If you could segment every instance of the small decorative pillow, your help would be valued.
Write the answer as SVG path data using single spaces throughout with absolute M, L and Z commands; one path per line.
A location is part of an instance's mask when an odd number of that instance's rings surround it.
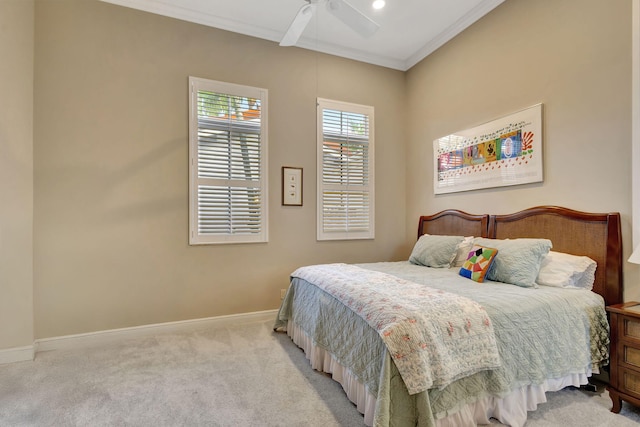
M 550 251 L 543 260 L 536 281 L 539 285 L 568 288 L 577 288 L 591 290 L 595 280 L 596 262 L 590 258 L 585 256 L 579 256 L 558 252 Z
M 451 267 L 461 267 L 467 259 L 468 255 L 471 250 L 473 246 L 474 236 L 467 236 L 458 244 L 455 257 L 451 264 Z
M 409 261 L 414 264 L 430 267 L 441 268 L 449 267 L 456 253 L 457 245 L 463 240 L 463 236 L 456 236 L 434 235 L 424 234 L 417 241 L 410 256 Z
M 499 252 L 492 267 L 487 276 L 487 279 L 512 284 L 523 287 L 537 287 L 536 281 L 542 260 L 548 253 L 552 245 L 551 241 L 547 239 L 521 238 L 513 239 L 497 239 L 475 238 L 474 242 L 476 245 L 487 246 L 496 248 Z
M 497 249 L 474 245 L 468 255 L 460 270 L 459 274 L 464 277 L 468 278 L 477 282 L 483 282 L 485 277 L 491 266 L 498 252 Z

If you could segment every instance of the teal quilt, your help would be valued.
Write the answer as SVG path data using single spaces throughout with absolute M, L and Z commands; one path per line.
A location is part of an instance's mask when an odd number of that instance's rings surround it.
M 407 262 L 359 264 L 361 268 L 384 273 L 432 290 L 439 290 L 459 295 L 474 301 L 484 309 L 492 322 L 501 366 L 474 373 L 442 387 L 435 386 L 423 392 L 410 394 L 396 365 L 378 331 L 369 325 L 363 317 L 332 295 L 309 281 L 294 277 L 277 316 L 275 328 L 285 328 L 289 319 L 301 327 L 314 343 L 328 351 L 344 366 L 348 368 L 377 400 L 374 424 L 382 426 L 431 426 L 435 420 L 456 412 L 463 406 L 485 396 L 503 397 L 515 389 L 527 385 L 539 385 L 549 378 L 557 378 L 573 374 L 590 374 L 608 362 L 609 329 L 603 299 L 595 293 L 584 290 L 549 287 L 527 288 L 491 281 L 478 283 L 459 276 L 456 269 L 437 269 L 414 265 Z

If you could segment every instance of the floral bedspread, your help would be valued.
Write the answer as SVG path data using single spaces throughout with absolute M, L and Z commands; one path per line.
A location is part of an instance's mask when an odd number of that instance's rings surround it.
M 494 369 L 501 365 L 492 322 L 482 306 L 467 298 L 403 279 L 384 273 L 346 264 L 325 264 L 299 268 L 291 275 L 311 283 L 331 295 L 360 316 L 379 334 L 386 346 L 410 394 L 414 394 L 436 387 L 441 388 L 456 380 L 484 370 Z

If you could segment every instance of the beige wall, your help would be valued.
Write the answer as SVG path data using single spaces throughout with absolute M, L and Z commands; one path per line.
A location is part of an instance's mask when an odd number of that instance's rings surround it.
M 292 269 L 302 264 L 341 261 L 351 262 L 405 259 L 415 237 L 417 215 L 453 207 L 475 212 L 509 212 L 539 204 L 556 204 L 584 210 L 622 212 L 626 255 L 631 251 L 630 154 L 631 5 L 625 0 L 600 1 L 594 0 L 509 0 L 408 72 L 403 73 L 294 48 L 281 48 L 272 43 L 95 1 L 69 0 L 35 2 L 35 56 L 31 2 L 0 0 L 0 44 L 4 59 L 0 65 L 0 93 L 4 101 L 0 107 L 0 195 L 4 203 L 0 215 L 0 324 L 0 349 L 30 345 L 34 337 L 41 338 L 160 322 L 273 309 Z M 188 75 L 268 88 L 270 107 L 270 242 L 266 245 L 187 246 L 187 81 Z M 376 109 L 376 237 L 375 241 L 315 242 L 315 96 L 373 105 Z M 432 193 L 432 140 L 438 137 L 488 121 L 539 102 L 544 103 L 544 183 L 437 196 Z M 280 167 L 284 165 L 304 167 L 304 207 L 280 207 Z M 626 266 L 626 299 L 639 299 L 638 272 Z
M 458 208 L 474 213 L 508 213 L 536 205 L 549 204 L 596 212 L 618 211 L 622 214 L 625 260 L 632 248 L 631 235 L 631 2 L 624 0 L 603 1 L 597 0 L 508 0 L 496 9 L 412 69 L 407 74 L 409 117 L 407 156 L 407 235 L 415 234 L 414 220 L 419 214 L 436 212 L 446 208 Z M 486 122 L 537 103 L 543 103 L 544 163 L 544 183 L 433 196 L 432 140 Z M 640 298 L 636 268 L 625 265 L 626 282 L 625 299 Z
M 32 1 L 7 0 L 0 2 L 0 109 L 0 198 L 2 205 L 0 209 L 0 326 L 0 349 L 31 346 L 33 342 L 33 126 L 33 81 L 34 5 Z
M 280 288 L 287 288 L 289 273 L 302 264 L 343 261 L 352 262 L 397 259 L 406 253 L 404 171 L 405 152 L 403 118 L 405 113 L 404 73 L 293 48 L 282 48 L 274 43 L 99 2 L 62 0 L 36 2 L 35 229 L 35 310 L 36 338 L 41 338 L 146 324 L 274 309 L 279 305 Z M 188 75 L 266 88 L 269 92 L 269 244 L 188 246 L 188 98 L 187 87 Z M 345 242 L 316 242 L 315 237 L 315 100 L 317 96 L 375 106 L 376 120 L 376 225 L 376 240 Z M 282 165 L 304 167 L 304 207 L 281 207 L 280 173 Z

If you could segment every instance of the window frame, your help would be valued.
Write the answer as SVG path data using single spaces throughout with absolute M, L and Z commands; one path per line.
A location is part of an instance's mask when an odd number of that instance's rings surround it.
M 317 207 L 317 219 L 316 224 L 318 241 L 337 240 L 352 240 L 375 239 L 375 129 L 374 106 L 369 106 L 321 98 L 317 98 Z M 325 189 L 336 191 L 337 186 L 324 183 L 325 172 L 324 167 L 324 110 L 336 110 L 342 113 L 349 113 L 366 115 L 368 119 L 367 158 L 367 183 L 363 185 L 342 185 L 344 192 L 359 190 L 363 192 L 367 192 L 369 204 L 367 212 L 368 224 L 368 229 L 364 231 L 355 230 L 337 231 L 324 231 L 324 193 Z
M 268 93 L 266 89 L 212 80 L 189 76 L 189 245 L 250 243 L 263 243 L 268 242 L 268 127 Z M 199 216 L 199 199 L 198 188 L 202 183 L 216 181 L 215 179 L 199 177 L 198 152 L 198 91 L 205 91 L 260 100 L 260 135 L 259 139 L 260 165 L 260 178 L 254 187 L 260 190 L 260 231 L 256 233 L 224 233 L 216 234 L 200 233 L 198 220 Z M 244 180 L 226 179 L 229 188 L 246 188 L 240 183 Z

